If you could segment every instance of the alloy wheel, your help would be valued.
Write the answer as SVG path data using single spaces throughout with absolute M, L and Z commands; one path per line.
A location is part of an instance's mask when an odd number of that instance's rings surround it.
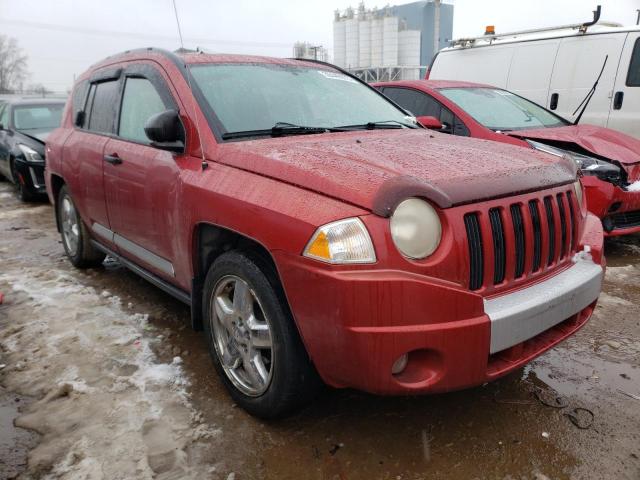
M 68 254 L 73 257 L 77 254 L 80 233 L 79 228 L 78 218 L 74 204 L 68 196 L 65 196 L 62 201 L 60 216 L 60 220 L 62 229 L 62 234 Z
M 224 371 L 236 388 L 246 395 L 254 397 L 263 394 L 270 385 L 275 360 L 270 323 L 256 295 L 244 280 L 234 275 L 228 275 L 220 279 L 214 289 L 210 302 L 210 316 L 209 320 L 214 338 L 215 349 Z

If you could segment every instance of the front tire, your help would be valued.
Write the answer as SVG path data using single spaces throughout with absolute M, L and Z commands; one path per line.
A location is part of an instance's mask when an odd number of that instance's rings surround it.
M 18 199 L 23 202 L 30 202 L 34 200 L 35 196 L 21 180 L 16 169 L 13 160 L 11 163 L 11 173 L 15 184 L 18 190 L 17 195 Z
M 78 268 L 87 268 L 97 266 L 101 264 L 105 258 L 105 254 L 97 250 L 90 242 L 90 236 L 76 209 L 75 205 L 66 186 L 61 187 L 56 205 L 63 245 L 66 253 L 72 264 Z
M 279 292 L 279 285 L 267 263 L 256 257 L 232 250 L 218 257 L 210 268 L 205 281 L 203 297 L 204 328 L 214 366 L 235 402 L 251 414 L 261 418 L 273 418 L 282 416 L 301 406 L 314 396 L 321 384 L 301 341 L 285 300 Z

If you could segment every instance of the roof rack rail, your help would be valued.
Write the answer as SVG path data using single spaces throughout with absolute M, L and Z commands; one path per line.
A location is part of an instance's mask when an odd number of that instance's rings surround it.
M 450 46 L 472 47 L 478 41 L 485 41 L 491 43 L 495 40 L 524 35 L 570 29 L 577 30 L 581 33 L 586 33 L 587 29 L 599 22 L 601 13 L 601 7 L 599 4 L 593 12 L 593 20 L 588 22 L 558 26 L 510 32 L 499 34 L 486 34 L 481 36 L 456 39 L 450 41 Z M 621 24 L 614 22 L 602 22 L 598 25 L 613 27 L 621 27 Z

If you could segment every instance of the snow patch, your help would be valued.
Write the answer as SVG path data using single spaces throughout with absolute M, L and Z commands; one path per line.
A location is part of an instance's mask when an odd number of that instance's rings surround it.
M 599 297 L 598 301 L 600 305 L 613 305 L 631 307 L 635 305 L 631 302 L 622 298 L 608 294 L 602 291 Z
M 8 320 L 1 325 L 2 341 L 8 353 L 8 364 L 22 366 L 11 378 L 11 388 L 43 398 L 32 404 L 18 420 L 20 425 L 44 433 L 42 442 L 30 457 L 29 469 L 49 471 L 52 478 L 141 478 L 163 477 L 180 478 L 205 478 L 211 464 L 191 463 L 191 451 L 204 448 L 205 438 L 209 444 L 221 435 L 220 429 L 206 423 L 191 404 L 186 389 L 189 385 L 179 356 L 166 363 L 160 362 L 151 348 L 153 342 L 158 342 L 156 335 L 144 336 L 151 328 L 146 314 L 134 313 L 123 307 L 121 299 L 107 291 L 98 291 L 81 283 L 67 272 L 54 268 L 44 271 L 40 268 L 16 268 L 0 273 L 0 284 L 9 285 L 18 299 L 15 306 L 7 310 Z M 7 286 L 1 288 L 7 294 Z
M 637 268 L 633 265 L 628 265 L 619 267 L 608 266 L 606 270 L 606 279 L 613 281 L 627 280 L 628 279 L 637 276 Z
M 629 192 L 635 192 L 640 191 L 640 180 L 639 180 L 635 182 L 626 187 L 626 190 Z

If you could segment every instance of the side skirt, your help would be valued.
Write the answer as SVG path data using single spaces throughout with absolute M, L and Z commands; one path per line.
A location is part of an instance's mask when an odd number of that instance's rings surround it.
M 101 244 L 95 240 L 91 239 L 91 244 L 95 247 L 116 260 L 127 268 L 152 284 L 186 304 L 192 307 L 192 300 L 190 294 L 176 287 L 127 259 L 114 252 L 110 249 Z

